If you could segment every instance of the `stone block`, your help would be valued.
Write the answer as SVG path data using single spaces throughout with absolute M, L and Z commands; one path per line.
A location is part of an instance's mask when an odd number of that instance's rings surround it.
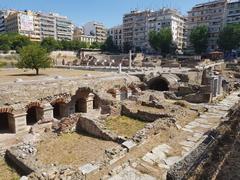
M 94 165 L 89 163 L 90 164 L 86 164 L 80 167 L 79 170 L 83 173 L 81 174 L 86 175 L 98 169 L 100 167 L 98 165 Z
M 137 144 L 131 140 L 129 140 L 124 142 L 123 141 L 122 146 L 128 149 L 128 151 L 135 147 Z

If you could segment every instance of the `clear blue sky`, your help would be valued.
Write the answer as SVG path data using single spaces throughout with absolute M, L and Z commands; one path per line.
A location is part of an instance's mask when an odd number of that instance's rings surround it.
M 62 15 L 68 16 L 72 20 L 74 24 L 78 25 L 82 25 L 87 22 L 94 20 L 102 22 L 108 27 L 111 27 L 122 23 L 122 18 L 123 14 L 128 12 L 136 8 L 141 10 L 147 8 L 156 10 L 165 7 L 175 8 L 179 10 L 184 14 L 193 6 L 198 3 L 209 1 L 210 0 L 0 0 L 0 8 L 3 9 L 8 9 L 8 8 L 20 10 L 32 10 L 46 12 L 56 12 Z

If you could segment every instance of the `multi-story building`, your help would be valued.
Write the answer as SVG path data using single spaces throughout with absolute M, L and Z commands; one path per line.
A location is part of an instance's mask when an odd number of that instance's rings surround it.
M 85 42 L 91 45 L 93 42 L 96 42 L 96 36 L 94 36 L 84 35 L 84 32 L 82 27 L 76 27 L 74 28 L 73 39 L 75 40 L 82 41 L 80 42 Z
M 5 20 L 7 21 L 5 23 L 6 27 L 6 31 L 9 32 L 18 33 L 29 37 L 31 41 L 39 41 L 41 40 L 40 35 L 40 20 L 38 16 L 34 13 L 30 11 L 15 11 L 17 12 L 13 12 L 8 15 Z
M 121 25 L 113 27 L 109 29 L 108 30 L 108 36 L 111 36 L 115 45 L 119 47 L 119 49 L 122 49 L 123 47 L 123 26 Z
M 7 32 L 6 27 L 6 17 L 11 13 L 17 12 L 14 10 L 0 10 L 0 33 L 6 33 Z
M 140 49 L 144 51 L 144 50 L 148 48 L 148 20 L 152 12 L 153 11 L 147 10 L 143 11 L 132 11 L 129 13 L 124 15 L 123 18 L 123 32 L 124 42 L 128 43 L 134 47 L 136 49 Z
M 125 14 L 123 18 L 123 32 L 124 42 L 128 42 L 129 43 L 136 49 L 140 49 L 143 51 L 150 51 L 151 49 L 148 40 L 148 36 L 150 31 L 159 31 L 163 28 L 169 28 L 172 30 L 173 40 L 176 44 L 179 49 L 182 49 L 184 44 L 184 32 L 185 22 L 184 18 L 177 10 L 171 9 L 166 9 L 164 8 L 157 11 L 152 11 L 148 10 L 142 11 L 132 11 L 128 14 Z
M 73 38 L 73 31 L 74 27 L 71 21 L 65 16 L 61 16 L 58 14 L 53 14 L 56 19 L 56 36 L 58 40 L 72 40 Z
M 87 23 L 86 23 L 83 27 L 85 35 L 90 36 L 96 36 L 96 41 L 99 42 L 105 42 L 105 41 L 107 38 L 107 32 L 106 28 L 102 23 L 96 22 L 89 22 Z
M 43 38 L 51 37 L 55 39 L 57 39 L 56 32 L 56 22 L 55 18 L 52 14 L 38 13 L 38 14 L 40 21 L 40 26 L 41 40 L 45 39 Z
M 148 20 L 148 31 L 152 31 L 152 30 L 156 31 L 160 31 L 163 28 L 170 28 L 172 32 L 172 37 L 173 41 L 177 46 L 179 50 L 183 49 L 185 39 L 184 37 L 184 33 L 185 23 L 184 16 L 181 15 L 181 13 L 174 9 L 167 9 L 163 8 L 158 11 L 152 12 Z
M 225 19 L 225 23 L 227 24 L 240 23 L 240 0 L 233 0 L 235 1 L 230 1 L 227 5 L 226 15 Z
M 218 49 L 217 42 L 219 35 L 219 33 L 224 24 L 224 19 L 226 11 L 227 4 L 228 0 L 217 0 L 209 2 L 195 5 L 188 13 L 188 29 L 190 34 L 191 30 L 198 26 L 202 25 L 206 25 L 208 27 L 209 31 L 208 51 L 213 51 L 217 49 Z
M 73 24 L 67 17 L 63 16 L 58 15 L 60 14 L 46 13 L 27 11 L 18 11 L 8 10 L 6 11 L 0 11 L 0 33 L 7 32 L 14 32 L 27 36 L 33 41 L 38 41 L 42 40 L 47 37 L 51 37 L 57 40 L 72 40 L 73 38 Z

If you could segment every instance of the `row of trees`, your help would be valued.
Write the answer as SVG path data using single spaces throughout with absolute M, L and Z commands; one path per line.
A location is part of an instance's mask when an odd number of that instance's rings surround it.
M 231 24 L 227 25 L 220 31 L 217 43 L 218 43 L 219 49 L 223 51 L 223 52 L 227 52 L 238 49 L 240 46 L 240 24 Z M 196 53 L 199 54 L 205 53 L 207 49 L 208 41 L 209 37 L 208 28 L 207 26 L 199 26 L 197 27 L 191 31 L 190 37 L 190 41 L 193 46 Z
M 31 42 L 29 38 L 25 36 L 17 34 L 18 33 L 8 33 L 4 34 L 1 34 L 0 37 L 0 50 L 7 52 L 10 50 L 16 50 L 18 53 L 22 47 L 32 44 L 38 44 L 49 52 L 56 50 L 71 50 L 75 51 L 80 49 L 83 48 L 99 49 L 102 47 L 103 43 L 94 42 L 91 45 L 85 42 L 83 42 L 76 40 L 68 41 L 66 40 L 58 41 L 51 37 L 43 39 L 43 41 L 41 42 Z

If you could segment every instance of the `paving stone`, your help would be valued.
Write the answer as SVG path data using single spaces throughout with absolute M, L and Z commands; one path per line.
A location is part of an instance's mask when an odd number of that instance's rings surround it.
M 191 136 L 187 138 L 187 141 L 197 142 L 201 137 L 193 136 Z
M 177 156 L 174 156 L 170 157 L 164 160 L 164 162 L 167 164 L 165 165 L 171 166 L 180 160 L 181 157 Z
M 188 124 L 188 125 L 196 127 L 199 126 L 199 123 L 195 121 L 193 121 Z
M 208 129 L 212 127 L 213 126 L 201 124 L 199 126 L 203 128 L 204 128 Z
M 193 133 L 194 131 L 190 129 L 182 128 L 183 131 L 185 131 Z
M 188 147 L 194 147 L 195 145 L 195 143 L 190 141 L 183 141 L 178 144 Z
M 195 126 L 187 125 L 183 128 L 187 129 L 191 129 L 197 127 Z
M 90 164 L 86 164 L 80 167 L 79 169 L 82 173 L 84 175 L 88 174 L 98 169 L 100 167 L 96 165 L 95 165 L 88 163 Z
M 109 178 L 109 180 L 127 180 L 125 179 L 130 180 L 156 180 L 156 178 L 146 174 L 144 174 L 133 168 L 129 166 L 127 167 L 120 172 L 120 173 Z
M 153 149 L 154 151 L 156 150 L 156 151 L 160 151 L 165 153 L 169 153 L 169 152 L 172 148 L 168 145 L 167 144 L 162 144 Z M 154 149 L 156 149 L 154 150 Z
M 167 165 L 162 163 L 159 163 L 158 166 L 160 168 L 167 169 L 167 170 L 171 168 Z
M 136 146 L 137 144 L 131 140 L 129 140 L 122 143 L 122 145 L 128 149 L 129 150 L 130 150 Z

